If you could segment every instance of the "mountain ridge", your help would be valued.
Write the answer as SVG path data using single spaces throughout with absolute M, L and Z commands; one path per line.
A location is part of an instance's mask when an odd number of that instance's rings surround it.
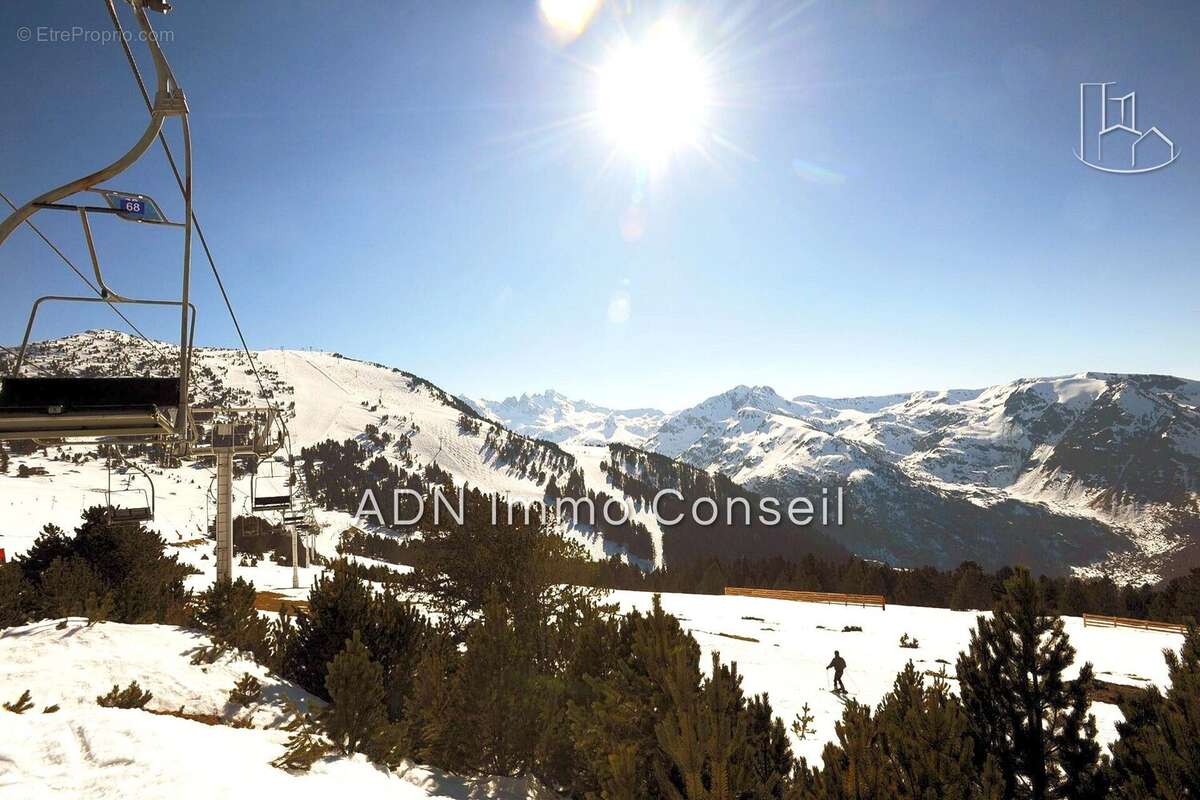
M 611 409 L 550 390 L 493 401 L 471 400 L 397 368 L 318 351 L 263 350 L 253 356 L 270 392 L 292 417 L 293 434 L 305 443 L 361 437 L 369 426 L 410 443 L 417 462 L 436 462 L 459 481 L 535 499 L 543 489 L 499 458 L 522 448 L 562 447 L 588 469 L 588 488 L 613 490 L 602 467 L 610 445 L 629 445 L 732 480 L 749 491 L 787 501 L 844 486 L 851 521 L 834 538 L 859 555 L 901 565 L 955 566 L 967 558 L 987 564 L 1026 563 L 1042 570 L 1106 571 L 1127 580 L 1174 575 L 1200 561 L 1200 382 L 1165 375 L 1088 372 L 1050 378 L 1021 378 L 992 387 L 844 398 L 784 397 L 769 386 L 740 385 L 671 414 L 652 409 Z M 111 331 L 92 331 L 34 344 L 34 361 L 77 374 L 171 374 L 174 348 Z M 199 348 L 192 387 L 209 402 L 246 403 L 259 393 L 243 351 L 226 348 Z M 484 430 L 460 417 L 487 423 Z

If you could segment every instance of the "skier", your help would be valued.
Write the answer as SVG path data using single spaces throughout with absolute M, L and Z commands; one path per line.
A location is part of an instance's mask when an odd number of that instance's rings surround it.
M 833 693 L 847 694 L 847 691 L 842 680 L 842 676 L 846 668 L 846 663 L 837 650 L 835 650 L 833 658 L 826 669 L 834 668 L 834 686 Z

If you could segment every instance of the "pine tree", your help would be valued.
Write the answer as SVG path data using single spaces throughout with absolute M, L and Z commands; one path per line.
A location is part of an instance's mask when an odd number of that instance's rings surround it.
M 891 766 L 895 782 L 896 797 L 902 800 L 955 800 L 977 796 L 978 777 L 974 761 L 974 743 L 970 736 L 968 721 L 957 697 L 951 694 L 945 680 L 938 677 L 928 686 L 910 661 L 897 676 L 892 691 L 881 701 L 876 717 L 882 735 L 882 752 Z
M 656 728 L 659 743 L 677 775 L 661 770 L 658 774 L 659 785 L 667 795 L 675 800 L 732 800 L 756 791 L 756 777 L 750 765 L 749 728 L 740 676 L 735 665 L 721 665 L 717 652 L 712 653 L 712 673 L 697 691 L 693 681 L 694 666 L 685 662 L 685 652 L 677 651 L 674 669 L 668 675 L 667 688 L 671 703 L 665 718 Z
M 842 719 L 835 724 L 836 741 L 826 744 L 822 755 L 823 767 L 804 783 L 809 785 L 802 797 L 818 800 L 892 800 L 896 795 L 896 783 L 892 768 L 883 757 L 881 746 L 884 737 L 869 707 L 852 700 L 846 704 Z
M 412 744 L 415 757 L 423 763 L 436 764 L 447 768 L 462 763 L 462 744 L 455 735 L 452 706 L 451 678 L 461 658 L 451 638 L 443 634 L 429 637 L 426 641 L 423 652 L 415 668 L 409 712 L 404 721 L 406 737 Z
M 979 616 L 967 650 L 958 657 L 957 672 L 963 704 L 978 744 L 977 765 L 989 755 L 994 756 L 1003 781 L 1005 797 L 1035 800 L 1091 798 L 1103 796 L 1101 761 L 1094 717 L 1088 714 L 1088 693 L 1093 683 L 1092 666 L 1085 663 L 1077 680 L 1068 683 L 1063 676 L 1076 657 L 1059 617 L 1052 616 L 1040 587 L 1025 569 L 1019 569 L 1005 584 L 1005 592 L 997 601 L 991 618 Z
M 282 618 L 271 633 L 275 640 L 280 672 L 310 692 L 328 700 L 326 677 L 328 665 L 357 630 L 365 645 L 384 671 L 384 684 L 390 719 L 397 721 L 401 718 L 415 663 L 421 651 L 421 643 L 429 628 L 427 622 L 412 606 L 390 590 L 377 594 L 359 577 L 346 569 L 332 569 L 321 576 L 310 590 L 308 608 L 297 613 L 294 621 Z
M 31 589 L 24 578 L 19 564 L 15 563 L 0 564 L 0 628 L 10 627 L 22 624 L 27 620 L 26 607 L 26 596 Z
M 270 657 L 269 637 L 270 623 L 259 614 L 255 607 L 256 591 L 253 584 L 240 577 L 231 582 L 227 580 L 217 582 L 197 596 L 193 612 L 195 624 L 206 632 L 220 646 L 208 655 L 214 658 L 227 648 L 249 652 L 260 661 L 267 661 Z
M 578 772 L 589 777 L 587 788 L 579 794 L 623 800 L 665 797 L 657 778 L 672 768 L 659 744 L 656 728 L 665 717 L 672 701 L 667 689 L 668 674 L 681 663 L 689 666 L 686 678 L 675 677 L 676 682 L 700 687 L 699 647 L 694 638 L 681 627 L 677 619 L 663 611 L 659 597 L 655 595 L 650 613 L 631 612 L 620 619 L 618 628 L 612 635 L 601 635 L 598 641 L 607 654 L 605 666 L 597 668 L 586 682 L 592 694 L 570 708 L 571 735 L 583 767 Z
M 1178 800 L 1200 797 L 1200 632 L 1190 625 L 1180 652 L 1168 650 L 1164 653 L 1168 666 L 1169 684 L 1164 697 L 1155 686 L 1147 688 L 1131 701 L 1121 705 L 1125 720 L 1117 725 L 1120 738 L 1113 746 L 1114 795 L 1131 800 Z
M 319 719 L 322 732 L 342 754 L 363 753 L 374 762 L 392 767 L 401 759 L 399 729 L 388 721 L 383 683 L 383 669 L 372 658 L 356 630 L 342 650 L 329 665 L 326 678 L 326 687 L 332 703 L 321 712 Z
M 910 662 L 897 676 L 892 691 L 885 696 L 875 712 L 851 700 L 835 728 L 837 740 L 825 745 L 822 768 L 811 771 L 804 767 L 796 772 L 793 790 L 787 800 L 871 800 L 895 797 L 899 800 L 1001 800 L 1003 788 L 993 760 L 985 759 L 981 773 L 973 758 L 974 746 L 963 709 L 942 678 L 928 685 Z
M 464 654 L 452 686 L 451 713 L 459 730 L 458 735 L 468 759 L 467 767 L 487 774 L 514 775 L 531 766 L 531 758 L 538 735 L 534 671 L 530 649 L 510 619 L 505 605 L 494 595 L 486 605 L 482 619 L 472 626 L 466 638 Z
M 248 706 L 260 702 L 262 698 L 262 686 L 258 679 L 249 673 L 244 673 L 242 677 L 236 681 L 233 689 L 229 695 L 228 702 L 235 705 Z
M 815 718 L 811 712 L 810 705 L 806 702 L 803 706 L 801 712 L 795 715 L 791 728 L 794 735 L 801 740 L 805 740 L 816 732 L 813 726 Z
M 753 796 L 763 798 L 782 798 L 796 764 L 783 721 L 773 713 L 766 693 L 752 697 L 746 705 L 748 724 L 747 747 L 751 771 L 756 785 Z
M 135 679 L 123 690 L 117 685 L 113 686 L 109 693 L 96 697 L 96 703 L 103 707 L 125 709 L 141 709 L 153 698 L 152 693 L 142 690 Z

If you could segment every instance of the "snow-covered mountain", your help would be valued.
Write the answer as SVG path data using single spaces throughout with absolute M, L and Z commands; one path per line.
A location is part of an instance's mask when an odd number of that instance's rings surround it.
M 548 391 L 499 401 L 469 401 L 399 369 L 330 353 L 290 350 L 256 352 L 255 363 L 272 396 L 289 412 L 293 446 L 366 437 L 369 428 L 393 444 L 379 452 L 392 459 L 401 445 L 412 469 L 435 463 L 459 482 L 522 500 L 541 499 L 550 477 L 579 472 L 586 490 L 621 495 L 609 470 L 622 464 L 605 445 L 628 444 L 678 460 L 678 467 L 722 473 L 750 491 L 787 500 L 845 487 L 847 525 L 827 532 L 852 552 L 902 565 L 929 564 L 951 567 L 968 558 L 991 566 L 1017 562 L 1048 571 L 1105 569 L 1124 579 L 1172 575 L 1200 563 L 1200 383 L 1166 376 L 1086 373 L 1068 377 L 1018 380 L 980 390 L 955 390 L 854 398 L 784 397 L 769 387 L 740 386 L 670 415 L 653 409 L 613 410 Z M 171 374 L 174 348 L 109 331 L 95 331 L 38 344 L 33 358 L 46 369 L 79 374 Z M 196 353 L 193 390 L 201 402 L 246 403 L 258 397 L 257 381 L 244 352 L 203 347 Z M 637 517 L 654 539 L 653 563 L 661 563 L 662 530 L 641 506 Z M 596 557 L 625 552 L 621 545 L 579 532 Z
M 965 556 L 991 561 L 983 547 L 997 546 L 1012 556 L 1063 557 L 1076 566 L 1094 560 L 1123 573 L 1173 573 L 1192 566 L 1200 539 L 1200 383 L 1167 376 L 1088 373 L 1058 378 L 1022 379 L 980 390 L 957 390 L 856 398 L 782 397 L 769 387 L 740 386 L 668 417 L 645 447 L 705 468 L 719 470 L 755 491 L 783 496 L 812 493 L 812 486 L 848 483 L 857 512 L 889 532 L 881 541 L 847 541 L 856 550 L 890 560 L 945 563 Z
M 560 441 L 626 441 L 710 471 L 719 471 L 755 491 L 784 498 L 811 494 L 823 487 L 846 486 L 856 522 L 845 531 L 843 542 L 859 553 L 898 563 L 936 563 L 948 567 L 967 557 L 987 563 L 1016 559 L 1052 568 L 1055 562 L 1107 570 L 1129 578 L 1178 573 L 1200 562 L 1200 383 L 1167 376 L 1084 373 L 1072 376 L 1018 380 L 984 389 L 932 391 L 846 398 L 805 395 L 789 399 L 767 386 L 739 386 L 675 413 L 610 411 L 551 392 L 493 403 L 480 402 L 477 407 L 514 430 Z
M 481 415 L 499 422 L 512 430 L 525 435 L 565 444 L 593 445 L 617 442 L 641 446 L 657 430 L 666 416 L 665 412 L 650 408 L 615 410 L 579 400 L 572 401 L 562 394 L 550 389 L 540 393 L 510 397 L 500 401 L 462 399 L 478 411 Z
M 293 350 L 256 351 L 253 366 L 244 352 L 235 349 L 199 348 L 194 351 L 191 392 L 194 405 L 261 405 L 260 376 L 267 394 L 286 416 L 292 455 L 303 456 L 303 448 L 331 440 L 338 444 L 353 439 L 366 460 L 381 459 L 413 476 L 434 465 L 456 484 L 521 503 L 542 502 L 551 490 L 575 498 L 595 498 L 598 510 L 606 497 L 627 501 L 631 513 L 628 526 L 565 519 L 566 530 L 596 559 L 616 555 L 643 566 L 663 565 L 663 527 L 652 514 L 642 493 L 661 489 L 638 475 L 637 496 L 621 477 L 627 459 L 615 460 L 607 443 L 589 444 L 583 434 L 563 445 L 513 431 L 426 380 L 393 367 L 361 361 L 340 354 Z M 1 517 L 0 547 L 6 546 L 5 538 L 25 537 L 6 543 L 10 552 L 17 552 L 47 520 L 70 528 L 82 507 L 97 500 L 86 486 L 103 487 L 108 477 L 95 462 L 75 463 L 52 455 L 33 458 L 27 466 L 49 470 L 45 481 L 13 481 L 0 488 L 0 504 L 13 507 Z M 171 375 L 177 368 L 177 349 L 166 343 L 146 341 L 115 331 L 91 331 L 35 344 L 31 362 L 45 373 L 88 375 Z M 204 491 L 211 481 L 211 465 L 176 469 L 153 466 L 158 484 L 173 487 L 160 499 L 165 523 L 191 536 L 204 534 L 208 517 Z M 810 542 L 823 556 L 846 554 L 819 534 L 794 533 L 766 543 L 777 552 L 790 553 Z M 330 526 L 345 530 L 366 486 L 357 487 L 335 507 L 324 509 Z M 696 486 L 699 468 L 672 461 L 663 477 L 674 486 Z M 245 491 L 237 497 L 238 513 L 249 513 Z M 73 451 L 95 457 L 90 447 Z M 592 407 L 579 413 L 599 413 Z

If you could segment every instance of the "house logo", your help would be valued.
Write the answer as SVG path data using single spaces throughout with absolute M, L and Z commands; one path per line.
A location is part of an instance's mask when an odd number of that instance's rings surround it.
M 1080 83 L 1079 111 L 1080 115 L 1079 148 L 1074 154 L 1084 164 L 1096 170 L 1118 174 L 1136 174 L 1156 171 L 1178 159 L 1179 151 L 1174 142 L 1155 125 L 1141 131 L 1137 121 L 1137 99 L 1136 91 L 1114 97 L 1110 89 L 1114 82 Z

